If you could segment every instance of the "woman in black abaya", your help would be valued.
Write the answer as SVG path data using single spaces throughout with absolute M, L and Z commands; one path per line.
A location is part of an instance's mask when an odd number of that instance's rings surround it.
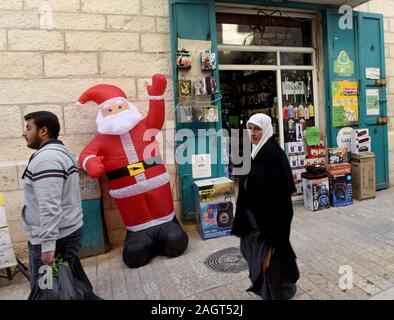
M 264 114 L 254 114 L 247 123 L 248 132 L 253 146 L 252 152 L 251 167 L 249 174 L 240 177 L 236 212 L 232 230 L 232 234 L 240 237 L 240 243 L 241 251 L 249 266 L 249 276 L 253 285 L 247 290 L 259 295 L 265 300 L 290 299 L 296 294 L 296 283 L 299 278 L 299 273 L 296 261 L 296 256 L 290 244 L 290 232 L 293 210 L 291 195 L 295 190 L 292 173 L 286 155 L 277 142 L 274 136 L 270 117 Z

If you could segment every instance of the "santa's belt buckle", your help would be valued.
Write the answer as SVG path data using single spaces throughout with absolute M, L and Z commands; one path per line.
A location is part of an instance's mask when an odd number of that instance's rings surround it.
M 130 176 L 134 176 L 143 173 L 145 170 L 144 166 L 142 162 L 138 162 L 140 163 L 136 163 L 128 165 L 127 167 L 129 171 Z

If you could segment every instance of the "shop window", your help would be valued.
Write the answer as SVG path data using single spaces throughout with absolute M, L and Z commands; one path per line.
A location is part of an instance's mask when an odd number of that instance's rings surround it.
M 312 46 L 311 21 L 304 19 L 297 19 L 290 17 L 279 11 L 275 12 L 268 10 L 261 10 L 255 15 L 251 15 L 243 14 L 241 15 L 225 13 L 217 13 L 217 35 L 219 44 L 236 45 L 244 45 L 248 46 L 252 45 L 271 46 L 304 47 L 308 47 Z
M 275 52 L 249 52 L 229 51 L 223 50 L 225 51 L 219 51 L 219 60 L 220 64 L 244 65 L 277 65 L 277 56 Z
M 312 58 L 311 54 L 307 53 L 281 53 L 280 56 L 280 61 L 281 65 L 306 65 L 308 66 L 312 65 Z

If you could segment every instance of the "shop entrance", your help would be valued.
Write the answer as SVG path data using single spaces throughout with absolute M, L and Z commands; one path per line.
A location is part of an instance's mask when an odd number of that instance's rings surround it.
M 246 129 L 246 122 L 254 113 L 265 113 L 271 117 L 275 136 L 284 150 L 288 142 L 302 142 L 305 138 L 306 128 L 317 125 L 319 113 L 317 95 L 316 62 L 316 53 L 313 45 L 315 42 L 313 34 L 315 27 L 314 16 L 303 14 L 290 15 L 279 10 L 242 10 L 236 14 L 227 9 L 218 7 L 216 16 L 217 26 L 219 72 L 222 100 L 222 127 L 228 129 Z M 230 177 L 236 165 L 230 157 L 229 166 Z M 301 198 L 302 192 L 300 187 L 298 198 Z

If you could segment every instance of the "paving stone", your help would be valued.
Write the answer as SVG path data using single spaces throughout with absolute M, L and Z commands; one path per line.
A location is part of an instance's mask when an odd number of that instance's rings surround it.
M 313 212 L 303 207 L 296 206 L 292 227 L 291 241 L 298 258 L 297 262 L 301 275 L 297 284 L 298 290 L 294 300 L 334 299 L 353 300 L 363 300 L 378 297 L 394 297 L 391 290 L 394 286 L 394 220 L 390 210 L 394 196 L 394 188 L 377 192 L 377 198 L 360 202 L 356 201 L 352 206 Z M 205 259 L 212 253 L 226 248 L 239 246 L 239 239 L 235 237 L 225 237 L 203 241 L 195 227 L 188 229 L 189 247 L 183 255 L 176 258 L 156 257 L 146 266 L 136 269 L 130 269 L 122 262 L 122 248 L 117 248 L 99 256 L 82 259 L 82 263 L 96 294 L 105 299 L 115 299 L 119 300 L 172 299 L 199 300 L 203 299 L 226 300 L 261 300 L 259 296 L 245 291 L 251 284 L 248 275 L 248 270 L 233 274 L 213 271 L 204 264 Z M 26 299 L 30 293 L 29 284 L 23 276 L 18 274 L 12 282 L 0 278 L 0 300 L 11 299 Z M 351 266 L 353 273 L 353 289 L 341 290 L 338 284 L 340 277 L 339 268 L 344 265 Z

